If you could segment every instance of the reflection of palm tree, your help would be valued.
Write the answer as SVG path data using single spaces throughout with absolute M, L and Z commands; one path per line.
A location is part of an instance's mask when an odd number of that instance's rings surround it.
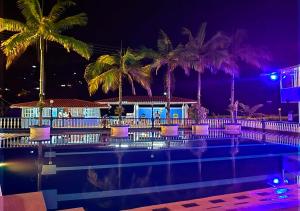
M 87 175 L 87 179 L 90 184 L 95 188 L 103 190 L 110 190 L 115 188 L 116 186 L 115 182 L 116 180 L 116 174 L 115 170 L 111 169 L 109 173 L 105 176 L 103 178 L 99 178 L 98 174 L 97 173 L 94 169 L 88 169 Z
M 232 172 L 233 178 L 236 178 L 236 158 L 235 160 L 237 153 L 238 155 L 239 149 L 239 139 L 236 137 L 232 138 L 231 139 L 231 148 L 230 152 L 232 161 Z
M 105 191 L 112 190 L 116 188 L 116 179 L 117 181 L 116 171 L 113 169 L 110 170 L 108 174 L 107 174 L 103 177 L 100 178 L 97 173 L 94 169 L 88 169 L 87 174 L 87 180 L 89 185 L 86 187 L 91 187 L 89 186 L 92 185 L 92 191 L 100 191 L 98 190 Z M 93 202 L 102 209 L 105 208 L 111 207 L 114 203 L 114 202 L 111 198 L 107 198 L 100 201 L 97 199 Z M 90 188 L 87 190 L 91 192 Z
M 168 161 L 167 168 L 166 180 L 167 184 L 171 184 L 172 183 L 171 170 L 171 152 L 169 148 L 167 151 L 167 157 Z
M 41 190 L 42 176 L 42 170 L 43 162 L 42 151 L 43 153 L 42 147 L 42 143 L 39 142 L 38 145 L 38 151 L 37 166 L 37 191 L 40 191 Z
M 195 155 L 198 159 L 198 168 L 199 180 L 201 180 L 202 176 L 202 157 L 203 153 L 207 150 L 207 144 L 206 140 L 203 139 L 198 142 L 197 141 L 197 146 L 195 149 L 194 146 L 190 148 L 191 151 L 193 155 Z
M 152 172 L 152 168 L 154 167 L 150 166 L 147 169 L 146 175 L 142 177 L 137 177 L 134 173 L 131 179 L 131 183 L 130 187 L 133 188 L 145 187 L 149 184 L 150 178 Z
M 122 163 L 122 158 L 124 154 L 123 152 L 119 151 L 116 153 L 118 160 L 118 186 L 119 190 L 121 187 L 122 171 L 121 165 Z

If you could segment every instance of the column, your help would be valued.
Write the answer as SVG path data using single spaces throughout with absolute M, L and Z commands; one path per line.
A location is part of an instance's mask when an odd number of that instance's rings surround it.
M 182 112 L 181 110 L 182 114 L 181 118 L 184 119 L 186 118 L 185 109 L 185 104 L 183 104 L 181 108 Z
M 138 111 L 139 107 L 138 104 L 134 104 L 134 108 L 133 115 L 134 118 L 138 118 Z

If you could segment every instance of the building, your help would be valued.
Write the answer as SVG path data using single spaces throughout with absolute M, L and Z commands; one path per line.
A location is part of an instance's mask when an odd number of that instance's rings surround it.
M 288 67 L 280 70 L 280 86 L 281 102 L 284 103 L 297 103 L 298 105 L 298 116 L 299 122 L 300 124 L 300 120 L 299 116 L 300 112 L 300 65 L 295 65 L 297 66 Z
M 45 106 L 43 110 L 43 117 L 48 118 L 52 117 L 53 118 L 62 118 L 66 117 L 79 118 L 97 118 L 101 117 L 101 109 L 107 109 L 109 105 L 87 101 L 76 99 L 46 99 L 45 102 Z M 22 109 L 21 112 L 21 118 L 37 118 L 39 115 L 38 101 L 30 101 L 32 102 L 27 102 L 14 104 L 9 107 L 14 108 L 18 108 Z
M 167 100 L 166 96 L 122 96 L 122 104 L 125 106 L 133 106 L 133 113 L 128 113 L 125 115 L 134 118 L 150 118 L 159 116 L 159 118 L 166 118 L 166 108 Z M 194 100 L 185 98 L 175 97 L 171 97 L 171 109 L 170 113 L 172 118 L 188 118 L 188 109 L 191 104 L 198 103 Z M 119 97 L 104 99 L 95 102 L 102 104 L 106 104 L 112 107 L 118 105 Z

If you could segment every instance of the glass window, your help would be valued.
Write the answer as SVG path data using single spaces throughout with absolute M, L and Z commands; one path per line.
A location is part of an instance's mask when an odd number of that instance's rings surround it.
M 295 67 L 297 68 L 293 68 L 282 70 L 281 75 L 281 88 L 285 88 L 300 87 L 300 67 Z
M 100 109 L 98 108 L 85 108 L 84 111 L 84 117 L 87 118 L 99 118 L 100 116 Z
M 27 118 L 33 118 L 38 117 L 38 111 L 37 113 L 38 109 L 36 108 L 23 108 L 22 111 L 22 117 Z

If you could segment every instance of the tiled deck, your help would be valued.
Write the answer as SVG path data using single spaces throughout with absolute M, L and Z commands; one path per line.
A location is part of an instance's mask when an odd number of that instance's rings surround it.
M 247 210 L 256 210 L 254 211 L 263 210 L 277 210 L 300 211 L 300 185 L 288 185 L 283 187 L 277 188 L 273 188 L 261 189 L 250 191 L 221 195 L 210 197 L 198 199 L 156 205 L 133 209 L 130 210 L 135 211 L 164 211 L 183 210 L 196 211 L 203 210 L 220 211 L 224 210 L 228 211 Z

